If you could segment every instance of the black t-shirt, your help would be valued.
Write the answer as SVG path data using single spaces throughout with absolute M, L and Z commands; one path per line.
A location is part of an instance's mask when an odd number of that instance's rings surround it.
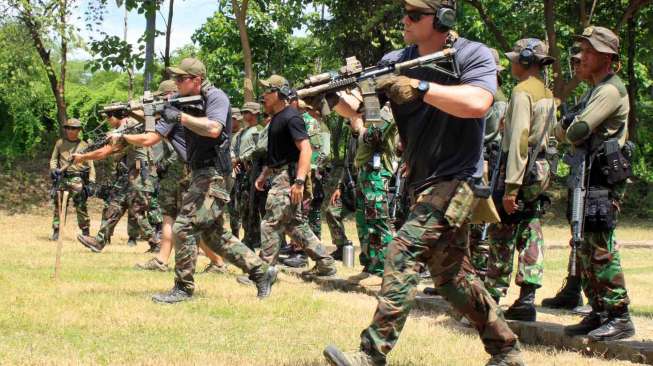
M 443 179 L 464 179 L 480 176 L 482 172 L 482 147 L 485 124 L 484 118 L 468 119 L 455 117 L 419 100 L 402 105 L 391 105 L 402 141 L 406 144 L 404 157 L 410 169 L 409 188 L 419 189 L 436 180 Z M 459 79 L 443 74 L 428 66 L 419 67 L 405 72 L 408 77 L 446 85 L 472 85 L 485 89 L 494 95 L 497 89 L 496 66 L 492 55 L 485 45 L 458 37 L 453 46 L 456 50 L 455 60 L 460 74 Z M 404 49 L 392 52 L 384 56 L 380 63 L 403 61 L 414 59 L 420 56 L 415 45 Z
M 195 108 L 181 108 L 183 112 L 196 117 L 206 117 L 210 120 L 220 123 L 223 127 L 222 134 L 217 139 L 199 135 L 189 129 L 184 127 L 184 133 L 186 142 L 188 163 L 192 164 L 198 162 L 202 162 L 210 159 L 214 159 L 217 155 L 216 146 L 220 145 L 225 139 L 230 139 L 231 133 L 231 110 L 229 98 L 223 91 L 206 82 L 202 87 L 203 103 L 203 110 L 199 110 Z
M 290 163 L 298 161 L 300 152 L 297 148 L 295 142 L 308 139 L 309 137 L 305 127 L 305 123 L 301 115 L 295 108 L 289 106 L 273 116 L 270 124 L 268 134 L 268 155 L 267 166 L 274 168 Z

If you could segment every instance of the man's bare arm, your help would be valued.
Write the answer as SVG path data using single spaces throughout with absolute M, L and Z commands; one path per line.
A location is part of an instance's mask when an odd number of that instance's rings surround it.
M 75 163 L 80 163 L 85 161 L 94 160 L 92 161 L 104 159 L 110 155 L 122 149 L 122 146 L 117 146 L 113 144 L 108 144 L 96 150 L 83 154 L 73 154 L 74 159 Z
M 199 135 L 214 138 L 218 138 L 222 132 L 223 126 L 218 122 L 209 120 L 207 117 L 196 117 L 189 115 L 185 113 L 181 113 L 181 124 L 185 127 L 189 129 Z
M 424 97 L 424 102 L 437 108 L 447 113 L 460 118 L 483 118 L 491 106 L 493 101 L 493 95 L 488 91 L 480 87 L 469 85 L 459 85 L 447 86 L 434 83 L 430 83 L 430 87 Z
M 295 142 L 296 147 L 300 150 L 300 154 L 296 174 L 296 178 L 301 179 L 305 179 L 310 169 L 310 165 L 312 150 L 310 143 L 308 139 L 296 141 Z
M 156 144 L 161 141 L 162 141 L 163 137 L 159 134 L 155 132 L 148 132 L 140 134 L 131 134 L 123 135 L 124 140 L 128 143 L 134 145 L 147 147 L 152 146 Z

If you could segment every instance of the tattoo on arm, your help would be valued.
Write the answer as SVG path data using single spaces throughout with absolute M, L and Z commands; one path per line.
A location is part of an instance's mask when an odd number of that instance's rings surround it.
M 184 113 L 181 120 L 182 125 L 186 127 L 197 134 L 203 136 L 215 138 L 219 137 L 222 130 L 222 125 L 216 121 L 212 121 L 205 117 L 194 117 Z

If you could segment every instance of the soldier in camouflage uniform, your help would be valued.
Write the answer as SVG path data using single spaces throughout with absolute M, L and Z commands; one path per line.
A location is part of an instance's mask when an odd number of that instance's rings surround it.
M 234 169 L 227 187 L 230 193 L 230 200 L 227 206 L 227 211 L 229 214 L 230 224 L 230 228 L 234 236 L 239 237 L 239 233 L 241 225 L 241 213 L 238 208 L 243 182 L 244 172 L 240 172 Z M 232 134 L 230 148 L 230 152 L 232 161 L 232 165 L 236 168 L 235 162 L 239 153 L 240 147 L 240 140 L 239 136 L 242 131 L 241 123 L 243 118 L 240 109 L 236 108 L 231 108 L 232 122 Z
M 107 243 L 121 217 L 129 210 L 137 222 L 142 236 L 147 240 L 150 247 L 149 252 L 157 252 L 159 248 L 159 242 L 152 227 L 149 222 L 147 214 L 150 206 L 150 199 L 154 189 L 154 184 L 151 178 L 156 176 L 156 170 L 150 148 L 135 147 L 115 139 L 108 144 L 94 151 L 83 154 L 74 154 L 75 161 L 99 160 L 111 156 L 115 163 L 115 176 L 109 200 L 105 202 L 101 226 L 96 236 L 79 235 L 78 240 L 86 247 L 97 253 L 101 252 Z M 116 111 L 108 114 L 109 124 L 114 128 L 134 126 L 140 123 L 136 120 L 128 117 L 124 112 Z M 137 132 L 140 128 L 136 128 L 133 132 Z
M 68 191 L 73 201 L 76 211 L 78 225 L 83 235 L 88 235 L 90 223 L 86 202 L 88 197 L 88 193 L 95 184 L 96 176 L 93 161 L 85 164 L 71 164 L 72 154 L 81 151 L 86 148 L 87 144 L 79 139 L 79 134 L 82 128 L 80 120 L 70 118 L 64 124 L 65 138 L 56 141 L 49 164 L 50 173 L 53 183 L 52 196 L 54 211 L 52 226 L 53 232 L 51 240 L 58 240 L 60 228 L 59 213 L 59 192 Z
M 589 154 L 586 161 L 587 188 L 582 240 L 576 258 L 584 291 L 593 310 L 578 324 L 565 327 L 567 335 L 587 335 L 592 341 L 602 341 L 624 339 L 634 335 L 635 329 L 629 315 L 628 306 L 630 302 L 627 291 L 615 233 L 617 218 L 625 192 L 626 179 L 632 174 L 628 160 L 629 153 L 624 153 L 627 137 L 627 125 L 630 108 L 627 90 L 623 82 L 614 72 L 614 65 L 619 60 L 619 38 L 607 28 L 590 26 L 577 38 L 581 43 L 579 74 L 581 79 L 590 81 L 593 87 L 584 98 L 586 105 L 572 120 L 559 125 L 556 129 L 557 137 L 571 143 L 574 149 L 585 148 Z
M 518 252 L 518 271 L 515 281 L 520 288 L 519 298 L 504 314 L 507 319 L 527 321 L 536 321 L 535 292 L 542 285 L 544 244 L 541 220 L 542 212 L 542 196 L 550 183 L 549 164 L 545 158 L 545 150 L 548 145 L 549 132 L 554 125 L 556 107 L 552 92 L 547 88 L 542 77 L 544 67 L 554 62 L 548 55 L 548 47 L 540 40 L 532 38 L 517 41 L 512 52 L 505 54 L 511 61 L 512 74 L 520 81 L 514 89 L 506 113 L 500 173 L 495 196 L 500 207 L 501 223 L 492 224 L 489 229 L 490 245 L 490 255 L 485 283 L 488 290 L 495 299 L 506 296 L 513 267 L 514 252 Z M 523 202 L 519 208 L 518 200 Z
M 159 202 L 160 180 L 161 173 L 160 168 L 160 163 L 164 153 L 162 143 L 160 143 L 151 147 L 154 159 L 153 158 L 157 173 L 157 176 L 149 177 L 152 181 L 154 188 L 150 198 L 150 209 L 147 215 L 149 223 L 153 228 L 158 241 L 160 241 L 163 218 L 163 214 Z M 139 235 L 139 228 L 137 220 L 130 214 L 128 214 L 128 225 L 127 229 L 128 233 L 128 246 L 136 246 Z
M 307 175 L 310 171 L 311 148 L 303 119 L 297 110 L 288 105 L 288 100 L 291 90 L 285 78 L 274 74 L 270 79 L 259 81 L 264 89 L 264 103 L 266 111 L 273 116 L 269 125 L 268 136 L 267 163 L 255 184 L 258 191 L 263 191 L 268 177 L 272 182 L 266 204 L 266 213 L 261 225 L 261 257 L 266 263 L 274 264 L 278 259 L 282 235 L 287 234 L 298 243 L 311 259 L 317 262 L 313 269 L 303 272 L 303 276 L 333 276 L 336 272 L 333 259 L 326 252 L 319 240 L 309 227 L 302 212 L 302 203 L 304 199 L 304 186 Z
M 398 340 L 414 302 L 418 276 L 415 269 L 418 262 L 427 264 L 440 294 L 476 328 L 487 352 L 493 355 L 487 365 L 523 366 L 518 340 L 505 321 L 500 310 L 476 275 L 469 259 L 468 224 L 475 199 L 469 180 L 482 177 L 482 144 L 484 129 L 484 117 L 491 105 L 497 87 L 495 66 L 490 51 L 484 45 L 454 36 L 447 29 L 453 24 L 440 22 L 455 17 L 452 0 L 405 0 L 404 38 L 411 46 L 388 54 L 381 60 L 388 63 L 411 60 L 421 55 L 448 47 L 456 48 L 455 62 L 460 73 L 457 79 L 426 66 L 403 71 L 407 76 L 390 76 L 377 81 L 377 86 L 392 102 L 392 111 L 405 149 L 403 156 L 407 166 L 407 186 L 412 198 L 409 217 L 388 246 L 382 287 L 378 296 L 379 302 L 371 325 L 362 332 L 359 352 L 343 352 L 333 345 L 324 349 L 324 356 L 333 365 L 385 365 L 387 356 Z M 359 118 L 360 99 L 342 92 L 334 110 L 348 118 Z M 442 15 L 435 20 L 435 13 Z

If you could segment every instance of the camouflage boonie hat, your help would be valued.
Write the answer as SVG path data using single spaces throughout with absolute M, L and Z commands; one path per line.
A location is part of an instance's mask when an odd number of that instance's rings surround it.
M 305 102 L 304 100 L 300 99 L 298 101 L 298 107 L 301 109 L 309 110 L 313 110 L 313 107 Z
M 160 83 L 156 93 L 154 94 L 158 95 L 161 95 L 178 91 L 176 84 L 174 80 L 165 80 Z
M 403 0 L 402 3 L 409 5 L 419 8 L 426 9 L 428 8 L 436 10 L 442 7 L 449 7 L 455 9 L 456 5 L 454 0 Z
M 259 114 L 261 110 L 261 107 L 259 103 L 253 102 L 247 102 L 241 107 L 241 112 L 249 112 L 255 114 Z
M 179 65 L 173 66 L 167 68 L 168 73 L 175 75 L 185 75 L 198 76 L 202 77 L 206 75 L 206 70 L 205 66 L 202 62 L 197 59 L 193 58 L 186 58 L 181 61 Z
M 506 57 L 512 62 L 519 63 L 519 56 L 521 52 L 525 49 L 530 47 L 533 50 L 535 58 L 541 66 L 546 66 L 551 64 L 556 60 L 548 55 L 548 47 L 545 43 L 540 40 L 536 38 L 528 38 L 526 39 L 522 39 L 516 42 L 511 52 L 505 53 Z
M 500 61 L 500 57 L 498 52 L 496 49 L 492 48 L 490 48 L 490 50 L 493 56 L 495 63 L 497 67 L 497 71 L 500 72 L 505 70 L 505 67 L 502 66 Z
M 234 118 L 239 121 L 243 119 L 241 112 L 242 111 L 238 108 L 232 108 L 231 111 L 232 118 Z
M 590 44 L 597 52 L 618 55 L 619 53 L 620 42 L 618 36 L 610 30 L 604 27 L 588 26 L 590 27 L 585 28 L 582 35 L 575 36 L 575 40 L 587 40 Z
M 273 88 L 280 89 L 284 87 L 285 87 L 289 88 L 289 84 L 287 80 L 283 77 L 279 75 L 272 75 L 267 79 L 263 80 L 259 80 L 259 84 L 264 87 L 267 88 Z
M 64 127 L 77 128 L 81 129 L 82 127 L 81 121 L 78 121 L 80 120 L 73 118 L 69 118 L 63 125 Z

